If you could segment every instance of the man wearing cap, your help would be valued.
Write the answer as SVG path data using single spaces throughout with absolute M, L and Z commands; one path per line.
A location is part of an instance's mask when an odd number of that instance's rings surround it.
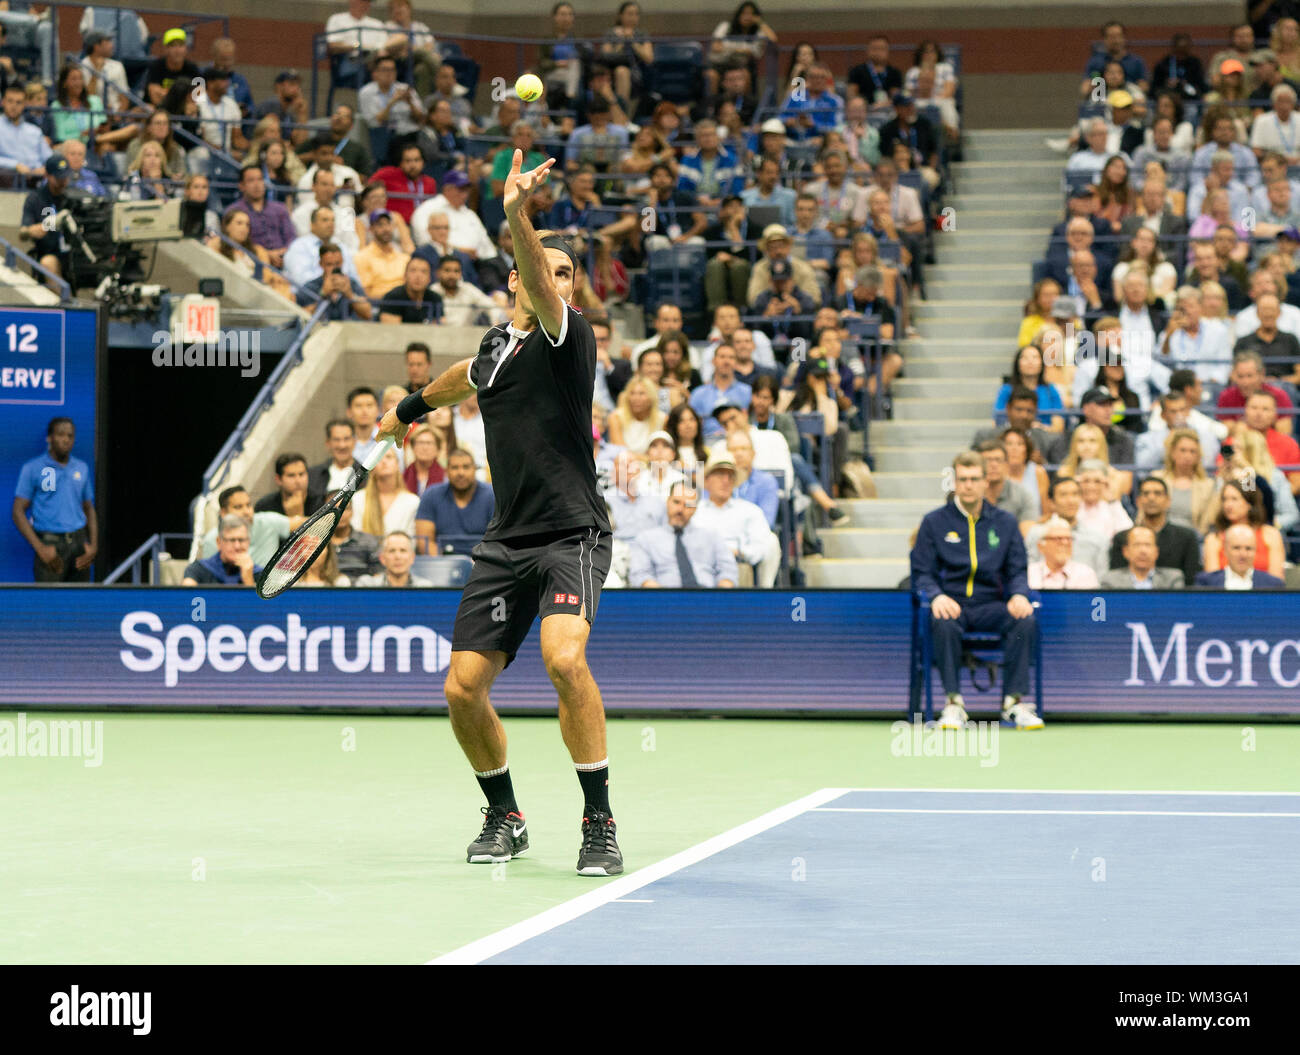
M 462 172 L 453 169 L 443 176 L 441 192 L 418 206 L 412 215 L 410 222 L 412 236 L 417 247 L 429 244 L 428 219 L 435 213 L 445 213 L 450 221 L 449 240 L 454 247 L 477 261 L 496 256 L 496 247 L 478 215 L 467 206 L 470 179 Z
M 769 265 L 769 285 L 749 304 L 749 314 L 761 316 L 763 321 L 756 324 L 757 328 L 768 335 L 774 349 L 784 361 L 794 340 L 802 339 L 806 344 L 812 334 L 811 318 L 820 303 L 795 285 L 791 259 L 775 259 Z M 791 315 L 804 318 L 791 319 Z
M 794 226 L 796 194 L 793 188 L 782 185 L 781 180 L 783 169 L 782 159 L 778 158 L 764 157 L 757 163 L 755 184 L 741 192 L 741 198 L 748 211 L 756 206 L 775 207 L 781 210 L 781 224 L 768 226 Z M 764 129 L 771 122 L 765 122 Z
M 1272 105 L 1272 112 L 1258 112 L 1252 127 L 1250 145 L 1257 157 L 1262 157 L 1266 151 L 1275 151 L 1282 154 L 1290 165 L 1300 163 L 1300 115 L 1296 111 L 1298 90 L 1290 83 L 1279 83 L 1271 89 L 1268 99 Z
M 419 147 L 412 142 L 402 147 L 398 156 L 400 160 L 399 165 L 385 165 L 374 172 L 371 180 L 383 183 L 388 192 L 389 209 L 411 225 L 416 209 L 434 197 L 438 189 L 435 181 L 424 173 L 425 160 Z M 420 228 L 426 232 L 424 239 L 415 238 L 416 246 L 427 243 L 427 212 L 426 219 Z
M 818 137 L 843 123 L 844 101 L 834 90 L 834 80 L 828 67 L 814 63 L 806 71 L 806 83 L 794 87 L 781 105 L 780 116 L 792 138 L 800 141 Z
M 1102 430 L 1107 442 L 1109 461 L 1111 465 L 1132 465 L 1134 460 L 1134 435 L 1128 430 L 1114 425 L 1112 420 L 1115 398 L 1107 388 L 1099 386 L 1090 389 L 1082 395 L 1079 404 L 1083 419 L 1082 424 L 1094 425 Z M 1068 454 L 1072 432 L 1054 433 L 1044 452 L 1044 458 L 1051 465 L 1059 464 Z
M 758 244 L 762 257 L 753 268 L 747 288 L 747 303 L 753 305 L 762 293 L 773 289 L 772 267 L 779 261 L 788 265 L 794 285 L 815 305 L 819 303 L 822 295 L 815 270 L 805 261 L 792 256 L 792 242 L 786 228 L 779 224 L 771 224 L 764 229 Z
M 1211 138 L 1194 152 L 1189 172 L 1189 181 L 1193 184 L 1203 181 L 1211 168 L 1213 156 L 1218 150 L 1227 150 L 1233 157 L 1235 174 L 1252 190 L 1261 183 L 1261 174 L 1256 156 L 1250 148 L 1238 142 L 1235 122 L 1226 113 L 1214 119 L 1210 132 Z
M 99 95 L 110 112 L 128 109 L 130 104 L 125 92 L 130 90 L 124 65 L 113 57 L 115 42 L 113 36 L 101 30 L 93 29 L 83 37 L 84 63 L 95 71 L 93 75 L 88 75 L 86 90 L 88 95 Z
M 724 431 L 723 425 L 713 417 L 714 408 L 721 403 L 731 403 L 747 411 L 752 393 L 751 387 L 735 379 L 735 351 L 730 345 L 720 344 L 713 352 L 713 376 L 710 382 L 699 386 L 690 394 L 689 401 L 691 407 L 701 419 L 705 443 L 711 443 L 723 437 Z
M 274 97 L 266 100 L 257 106 L 254 117 L 258 120 L 269 114 L 275 114 L 280 120 L 283 134 L 288 137 L 295 148 L 299 148 L 311 138 L 312 134 L 308 124 L 310 116 L 306 99 L 302 94 L 300 76 L 296 70 L 286 69 L 277 74 L 274 83 Z
M 152 105 L 159 106 L 176 80 L 189 81 L 200 76 L 199 68 L 189 57 L 189 44 L 185 29 L 172 28 L 165 31 L 162 40 L 162 55 L 149 63 L 146 82 L 146 97 Z
M 44 168 L 46 179 L 26 196 L 22 210 L 20 234 L 22 240 L 36 243 L 29 251 L 45 268 L 60 276 L 65 274 L 69 246 L 62 232 L 55 227 L 54 218 L 66 205 L 65 195 L 71 175 L 70 165 L 62 154 L 54 153 L 45 161 Z
M 700 501 L 693 518 L 703 528 L 710 529 L 720 535 L 738 563 L 757 566 L 754 585 L 769 588 L 774 586 L 780 563 L 780 545 L 761 509 L 753 503 L 734 495 L 737 478 L 736 463 L 727 449 L 722 446 L 710 454 L 704 470 L 704 480 L 707 498 Z
M 392 133 L 392 141 L 388 159 L 401 159 L 405 147 L 413 143 L 428 115 L 425 106 L 411 87 L 397 79 L 397 60 L 389 56 L 381 56 L 375 62 L 372 80 L 361 88 L 358 98 L 359 111 L 370 129 L 385 129 Z
M 229 79 L 227 72 L 214 66 L 204 68 L 201 75 L 204 89 L 196 98 L 200 120 L 200 135 L 209 145 L 238 159 L 243 157 L 249 145 L 241 129 L 242 112 L 237 102 L 228 95 Z
M 631 548 L 628 585 L 637 588 L 730 588 L 736 586 L 738 571 L 735 556 L 717 531 L 696 522 L 695 515 L 702 497 L 685 482 L 673 483 L 666 501 L 667 526 L 648 529 L 640 533 Z
M 1131 158 L 1134 154 L 1145 142 L 1145 129 L 1141 119 L 1135 114 L 1135 100 L 1131 93 L 1123 89 L 1118 89 L 1108 94 L 1107 101 L 1110 111 L 1110 125 L 1108 131 L 1107 148 L 1110 153 L 1122 153 Z
M 396 243 L 394 226 L 391 213 L 386 210 L 375 210 L 370 215 L 371 242 L 360 250 L 355 257 L 357 271 L 366 296 L 376 301 L 404 281 L 410 256 L 402 251 Z
M 1128 51 L 1124 26 L 1116 21 L 1110 21 L 1102 27 L 1103 50 L 1092 54 L 1085 71 L 1085 78 L 1081 84 L 1080 95 L 1086 98 L 1091 93 L 1094 81 L 1102 76 L 1107 63 L 1118 62 L 1123 68 L 1126 82 L 1137 84 L 1145 94 L 1149 88 L 1149 77 L 1147 69 L 1142 59 Z
M 939 137 L 933 124 L 926 118 L 919 116 L 915 98 L 901 91 L 892 97 L 896 116 L 880 129 L 880 150 L 883 156 L 892 157 L 895 142 L 903 142 L 910 151 L 913 167 L 921 172 L 923 177 L 932 190 L 939 186 Z

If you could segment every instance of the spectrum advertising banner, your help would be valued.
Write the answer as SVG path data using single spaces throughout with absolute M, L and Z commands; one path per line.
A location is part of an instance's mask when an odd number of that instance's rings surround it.
M 243 588 L 49 587 L 0 587 L 0 707 L 137 707 L 211 710 L 353 708 L 401 711 L 440 710 L 458 590 L 298 589 L 268 603 Z M 910 595 L 897 591 L 608 591 L 604 592 L 587 655 L 609 711 L 698 710 L 716 713 L 899 714 L 907 709 Z M 1189 592 L 1048 594 L 1039 615 L 1043 642 L 1046 715 L 1267 715 L 1300 717 L 1300 628 L 1295 594 Z M 505 712 L 553 711 L 556 697 L 542 666 L 536 629 L 492 691 L 495 704 Z M 966 685 L 967 704 L 976 712 L 997 707 L 1001 688 L 983 695 Z

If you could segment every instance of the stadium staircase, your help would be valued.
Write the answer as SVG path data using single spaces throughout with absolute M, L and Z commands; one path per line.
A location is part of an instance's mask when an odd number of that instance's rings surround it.
M 1041 257 L 1052 225 L 1062 217 L 1061 160 L 1043 145 L 1046 130 L 978 130 L 965 133 L 965 160 L 952 166 L 955 193 L 947 195 L 953 229 L 935 233 L 936 262 L 926 272 L 928 300 L 914 302 L 913 323 L 922 336 L 904 342 L 905 376 L 894 383 L 893 420 L 870 423 L 878 498 L 843 502 L 851 518 L 843 527 L 822 531 L 824 558 L 803 563 L 811 586 L 893 588 L 909 574 L 909 539 L 923 516 L 943 501 L 943 471 L 979 428 L 991 424 L 991 406 L 1015 350 L 1016 333 L 1029 290 L 1031 261 Z

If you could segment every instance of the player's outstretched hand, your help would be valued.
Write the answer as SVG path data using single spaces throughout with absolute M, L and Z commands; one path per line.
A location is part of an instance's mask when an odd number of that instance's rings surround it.
M 391 436 L 394 440 L 395 446 L 400 449 L 404 442 L 406 434 L 410 426 L 401 422 L 397 416 L 395 407 L 386 413 L 379 424 L 376 440 L 379 444 Z
M 522 172 L 523 152 L 515 148 L 513 155 L 511 168 L 505 181 L 502 202 L 505 212 L 510 215 L 517 211 L 530 194 L 547 179 L 549 170 L 555 163 L 555 158 L 549 158 L 540 165 L 527 172 Z

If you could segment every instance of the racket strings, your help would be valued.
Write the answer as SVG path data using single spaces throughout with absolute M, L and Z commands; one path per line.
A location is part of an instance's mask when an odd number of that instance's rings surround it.
M 285 548 L 265 574 L 260 591 L 263 596 L 272 596 L 292 585 L 328 542 L 339 519 L 339 512 L 332 510 L 303 526 L 300 534 Z

